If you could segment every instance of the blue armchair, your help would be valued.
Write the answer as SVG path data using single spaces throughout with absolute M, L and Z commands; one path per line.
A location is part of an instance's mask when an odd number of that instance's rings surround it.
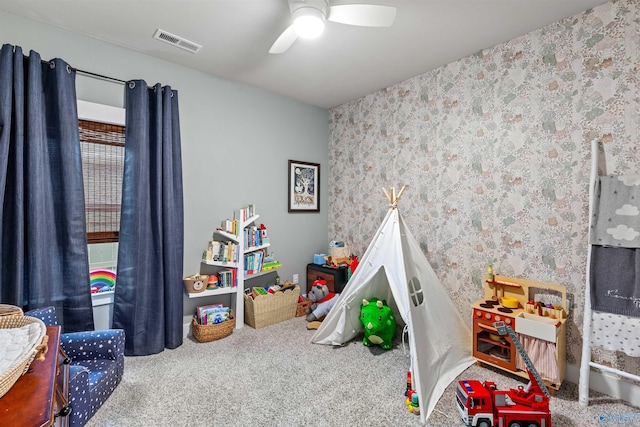
M 69 421 L 71 427 L 84 426 L 107 399 L 122 379 L 124 368 L 124 358 L 125 336 L 124 331 L 120 329 L 68 333 L 62 334 L 60 339 L 62 348 L 71 360 L 69 375 L 69 403 L 72 409 Z M 54 307 L 47 307 L 24 312 L 26 316 L 38 318 L 48 325 L 58 325 Z

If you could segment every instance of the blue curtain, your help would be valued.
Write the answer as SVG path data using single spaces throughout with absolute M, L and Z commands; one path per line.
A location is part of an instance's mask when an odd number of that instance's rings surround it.
M 83 185 L 75 86 L 75 71 L 60 59 L 42 62 L 39 54 L 32 51 L 26 58 L 20 47 L 4 44 L 0 52 L 0 218 L 1 222 L 0 241 L 2 252 L 0 258 L 0 302 L 19 306 L 27 310 L 54 305 L 64 332 L 82 331 L 93 329 L 93 317 L 90 290 L 88 255 L 86 236 Z
M 183 252 L 183 200 L 181 150 L 178 107 L 178 94 L 168 86 L 162 87 L 158 84 L 150 89 L 143 80 L 134 80 L 125 85 L 126 133 L 124 171 L 117 274 L 118 282 L 115 292 L 113 327 L 125 330 L 125 354 L 129 356 L 156 354 L 167 348 L 174 349 L 182 344 L 183 291 L 182 278 Z

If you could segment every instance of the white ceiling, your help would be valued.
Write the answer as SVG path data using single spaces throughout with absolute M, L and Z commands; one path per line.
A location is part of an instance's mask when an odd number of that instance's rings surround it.
M 288 51 L 279 55 L 268 54 L 269 48 L 291 21 L 287 0 L 0 0 L 0 10 L 60 27 L 230 80 L 262 88 L 319 107 L 330 108 L 358 98 L 544 26 L 606 2 L 602 0 L 331 0 L 331 4 L 364 3 L 389 5 L 398 8 L 395 23 L 389 28 L 357 27 L 328 22 L 322 37 L 313 41 L 298 39 Z M 194 54 L 152 38 L 158 28 L 204 46 L 198 53 Z

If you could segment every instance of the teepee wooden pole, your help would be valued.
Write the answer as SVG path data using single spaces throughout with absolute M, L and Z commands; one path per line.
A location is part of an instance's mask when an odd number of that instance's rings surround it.
M 393 188 L 392 186 L 389 193 L 384 187 L 382 189 L 389 202 L 389 203 L 392 208 L 396 208 L 399 200 L 403 193 L 407 187 L 406 185 L 403 185 L 398 194 L 396 195 L 394 186 Z
M 392 204 L 392 201 L 390 196 L 386 189 L 383 187 L 382 189 L 390 204 Z
M 398 202 L 400 198 L 404 191 L 407 187 L 406 185 L 403 185 L 395 200 L 396 204 Z

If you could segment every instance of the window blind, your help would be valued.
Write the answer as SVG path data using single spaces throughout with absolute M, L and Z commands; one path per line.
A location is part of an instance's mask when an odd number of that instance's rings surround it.
M 119 232 L 124 159 L 125 126 L 110 124 L 87 120 L 79 120 L 80 143 L 81 149 L 84 186 L 86 222 L 88 243 L 117 242 Z

